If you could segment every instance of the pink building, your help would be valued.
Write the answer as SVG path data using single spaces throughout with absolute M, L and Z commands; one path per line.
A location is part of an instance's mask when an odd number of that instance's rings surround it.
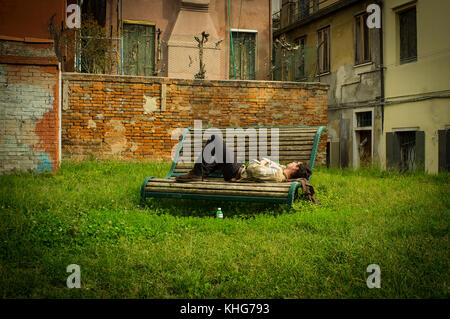
M 270 69 L 272 40 L 271 31 L 271 0 L 132 0 L 126 1 L 112 0 L 106 2 L 106 23 L 111 30 L 115 30 L 119 38 L 123 38 L 123 65 L 125 74 L 152 75 L 186 78 L 193 78 L 200 70 L 199 52 L 198 43 L 194 37 L 200 38 L 203 31 L 209 35 L 203 50 L 203 58 L 207 79 L 251 79 L 262 80 L 271 79 Z

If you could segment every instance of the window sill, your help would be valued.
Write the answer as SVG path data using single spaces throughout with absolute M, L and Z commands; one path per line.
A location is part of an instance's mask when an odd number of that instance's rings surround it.
M 329 71 L 322 73 L 316 75 L 319 76 L 325 76 L 331 74 L 331 72 Z
M 359 63 L 361 64 L 356 64 L 352 67 L 355 68 L 366 66 L 374 64 L 373 63 L 373 61 L 368 61 L 370 62 Z
M 400 61 L 399 65 L 403 65 L 411 63 L 417 62 L 417 58 L 408 60 Z
M 356 131 L 365 130 L 372 130 L 372 126 L 365 126 L 363 127 L 354 127 L 355 132 Z

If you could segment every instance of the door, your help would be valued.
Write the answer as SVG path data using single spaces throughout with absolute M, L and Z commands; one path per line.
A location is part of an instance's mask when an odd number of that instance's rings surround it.
M 124 74 L 129 75 L 152 76 L 154 71 L 155 43 L 155 26 L 151 25 L 142 24 L 124 23 L 123 27 L 124 35 Z
M 230 49 L 230 68 L 229 75 L 230 79 L 234 79 L 234 66 L 236 71 L 236 79 L 245 80 L 254 80 L 256 73 L 256 33 L 252 32 L 238 32 L 232 31 L 233 45 L 233 52 Z M 234 65 L 233 62 L 233 54 L 234 52 Z

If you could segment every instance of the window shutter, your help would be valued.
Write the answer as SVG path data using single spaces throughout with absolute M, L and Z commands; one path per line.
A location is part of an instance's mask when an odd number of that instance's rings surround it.
M 248 75 L 247 79 L 249 79 L 253 80 L 256 78 L 255 75 L 256 68 L 255 61 L 256 46 L 255 35 L 253 34 L 248 34 L 247 45 L 247 53 Z
M 424 171 L 425 169 L 425 132 L 423 131 L 416 131 L 416 146 L 415 169 Z
M 233 49 L 235 61 L 236 73 L 236 79 L 255 79 L 256 67 L 255 61 L 256 53 L 256 35 L 252 33 L 240 32 L 232 32 L 233 42 Z M 230 78 L 234 79 L 234 74 L 232 53 L 230 48 L 230 58 L 229 63 L 230 67 L 229 70 Z
M 450 130 L 439 130 L 438 133 L 438 154 L 439 172 L 449 171 L 450 169 Z
M 149 76 L 153 75 L 154 70 L 155 48 L 155 27 L 146 25 L 134 24 L 124 24 L 124 67 L 126 75 L 144 75 Z
M 450 130 L 447 129 L 446 132 L 446 166 L 446 170 L 449 171 L 450 169 Z
M 398 137 L 395 133 L 386 133 L 386 162 L 387 168 L 393 168 L 398 169 L 400 166 L 400 145 Z

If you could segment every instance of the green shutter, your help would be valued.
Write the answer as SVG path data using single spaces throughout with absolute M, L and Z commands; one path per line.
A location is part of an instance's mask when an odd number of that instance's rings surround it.
M 234 54 L 236 71 L 236 79 L 249 80 L 255 79 L 256 71 L 256 34 L 247 32 L 232 32 Z M 234 79 L 233 59 L 231 50 L 230 48 L 229 71 L 229 78 Z
M 386 133 L 386 164 L 387 168 L 391 168 L 398 169 L 400 166 L 400 145 L 398 137 L 395 133 Z
M 155 45 L 155 27 L 153 26 L 136 24 L 124 24 L 124 70 L 126 75 L 140 75 L 149 76 L 153 75 L 154 69 Z
M 438 154 L 439 172 L 449 171 L 450 169 L 450 130 L 448 129 L 446 130 L 439 130 L 438 133 Z
M 423 131 L 416 131 L 416 144 L 415 149 L 416 147 L 415 154 L 415 169 L 418 170 L 424 171 L 425 167 L 425 132 Z

